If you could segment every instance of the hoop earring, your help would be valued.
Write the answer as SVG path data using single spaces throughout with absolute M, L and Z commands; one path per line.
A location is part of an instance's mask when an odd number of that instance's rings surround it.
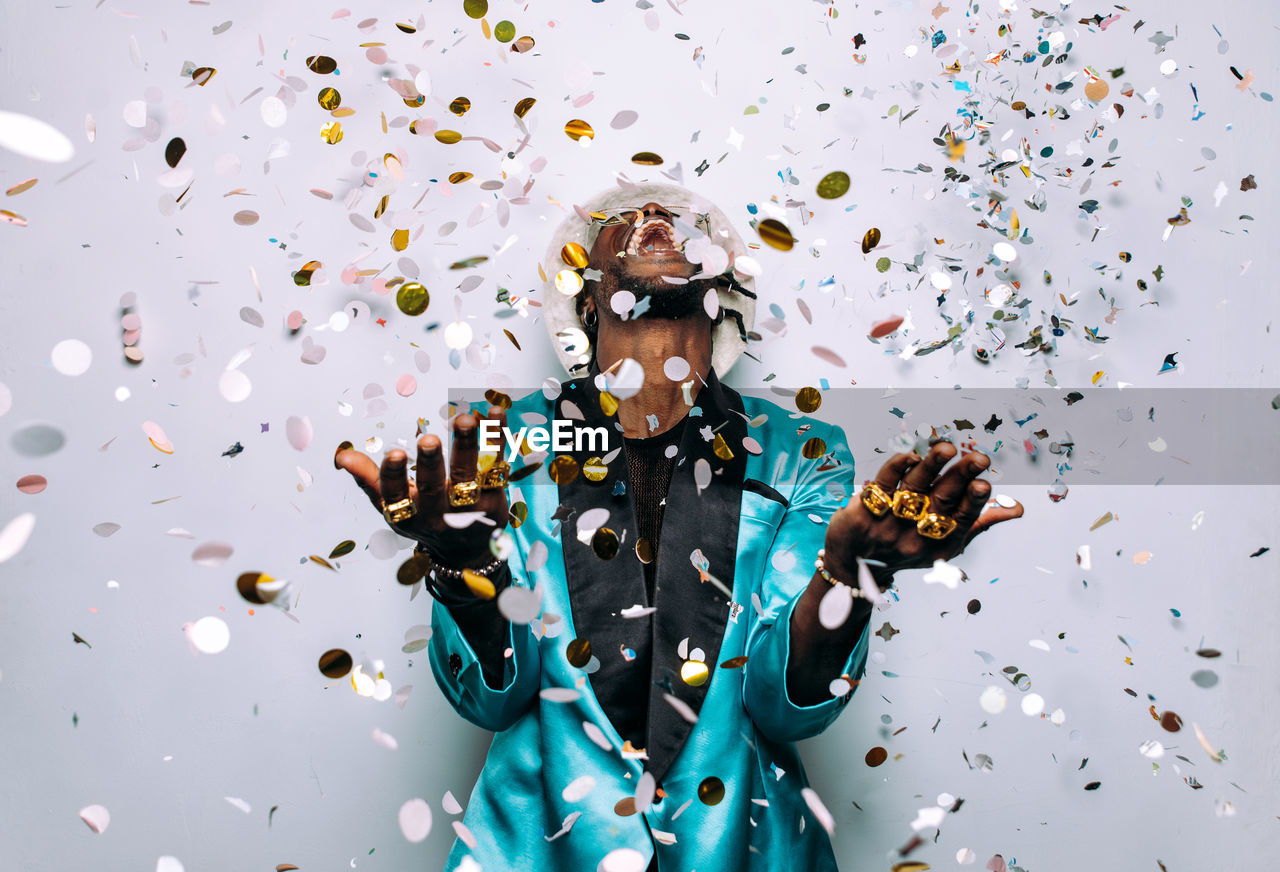
M 582 324 L 589 329 L 595 328 L 598 322 L 598 316 L 593 308 L 585 312 L 582 316 Z

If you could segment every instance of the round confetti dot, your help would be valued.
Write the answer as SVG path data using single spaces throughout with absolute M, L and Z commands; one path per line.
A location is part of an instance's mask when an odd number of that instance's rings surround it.
M 92 353 L 88 345 L 77 339 L 67 339 L 56 344 L 53 348 L 51 354 L 51 360 L 54 367 L 59 373 L 70 376 L 79 376 L 88 370 L 92 361 Z
M 869 336 L 874 339 L 882 338 L 891 334 L 899 328 L 904 320 L 903 316 L 893 316 L 874 323 L 871 328 Z
M 395 389 L 398 395 L 402 397 L 410 397 L 415 393 L 418 387 L 417 379 L 411 374 L 406 373 L 400 376 L 396 382 Z
M 608 474 L 608 467 L 600 456 L 593 456 L 584 461 L 581 468 L 582 475 L 589 481 L 594 482 L 604 481 Z
M 637 301 L 634 293 L 626 290 L 618 290 L 610 297 L 609 304 L 611 310 L 618 315 L 625 315 L 633 309 Z
M 602 560 L 609 560 L 616 556 L 620 546 L 617 534 L 608 527 L 600 527 L 594 533 L 591 540 L 591 545 L 595 554 Z
M 554 282 L 558 292 L 566 296 L 574 296 L 583 288 L 583 279 L 580 273 L 574 270 L 566 269 L 557 272 Z
M 822 403 L 822 396 L 820 391 L 816 388 L 809 386 L 798 391 L 795 397 L 795 404 L 798 410 L 806 414 L 810 414 L 817 411 Z
M 1159 69 L 1161 74 L 1165 76 L 1171 76 L 1177 71 L 1178 67 L 1176 60 L 1172 59 L 1165 59 L 1160 65 Z
M 36 516 L 32 513 L 24 513 L 10 520 L 0 531 L 0 563 L 5 562 L 19 553 L 27 542 L 35 526 Z
M 950 276 L 941 272 L 936 271 L 931 273 L 929 278 L 931 286 L 940 291 L 946 291 L 951 287 L 952 281 Z
M 681 677 L 684 682 L 690 686 L 696 687 L 705 684 L 709 677 L 709 669 L 706 663 L 698 660 L 686 660 L 681 668 Z
M 611 851 L 602 858 L 597 867 L 596 872 L 644 872 L 648 861 L 641 852 L 630 848 L 619 848 Z M 629 797 L 617 804 L 628 803 L 629 811 L 620 811 L 615 806 L 615 812 L 621 815 L 636 814 L 634 798 Z
M 428 307 L 430 299 L 429 293 L 425 286 L 418 282 L 407 282 L 398 289 L 396 296 L 397 307 L 406 315 L 415 316 L 421 315 Z
M 566 651 L 566 658 L 570 664 L 576 668 L 582 668 L 586 666 L 590 660 L 592 655 L 591 643 L 588 639 L 579 637 L 572 640 L 568 645 Z
M 1007 703 L 1007 697 L 1005 692 L 1002 688 L 995 686 L 990 686 L 983 691 L 979 699 L 979 703 L 983 710 L 991 714 L 996 714 L 1003 711 Z
M 462 321 L 455 321 L 446 326 L 444 333 L 445 344 L 448 348 L 458 350 L 465 349 L 472 341 L 473 334 L 471 326 L 467 323 Z
M 575 269 L 579 269 L 587 267 L 589 263 L 588 251 L 580 244 L 575 242 L 569 242 L 563 246 L 560 253 L 562 261 L 571 268 Z
M 1172 711 L 1165 711 L 1159 718 L 1162 728 L 1169 732 L 1178 732 L 1182 727 L 1182 720 L 1180 716 Z
M 972 615 L 978 613 L 981 609 L 981 602 L 976 599 L 971 599 L 967 605 L 967 612 Z
M 100 805 L 91 805 L 81 809 L 79 815 L 83 822 L 95 833 L 100 834 L 106 830 L 110 822 L 110 815 L 107 809 Z
M 1044 705 L 1044 700 L 1039 694 L 1029 693 L 1022 698 L 1021 703 L 1021 709 L 1025 715 L 1032 716 L 1038 715 L 1043 711 Z
M 873 768 L 877 767 L 884 763 L 887 759 L 888 754 L 886 749 L 879 746 L 875 746 L 868 751 L 865 756 L 866 765 Z
M 794 246 L 796 241 L 787 226 L 779 220 L 771 218 L 766 218 L 757 224 L 757 231 L 761 239 L 772 248 L 783 251 L 791 250 Z
M 188 637 L 196 648 L 203 653 L 210 654 L 220 653 L 228 647 L 230 637 L 229 626 L 221 619 L 214 616 L 208 616 L 200 619 L 190 626 L 187 631 Z
M 47 480 L 44 476 L 36 474 L 30 474 L 20 477 L 16 484 L 17 489 L 22 493 L 30 495 L 38 494 L 44 491 L 47 486 Z
M 219 379 L 219 391 L 223 398 L 229 402 L 240 402 L 248 398 L 251 392 L 252 384 L 248 376 L 239 370 L 229 370 L 223 372 Z
M 295 331 L 301 328 L 305 321 L 303 313 L 298 310 L 291 311 L 286 319 L 286 325 L 290 330 Z
M 199 546 L 192 552 L 192 560 L 199 565 L 216 568 L 224 564 L 229 558 L 233 552 L 232 546 L 226 543 L 210 542 Z
M 845 195 L 850 188 L 851 183 L 849 175 L 842 171 L 834 171 L 824 176 L 817 185 L 816 191 L 819 197 L 825 199 L 836 199 Z
M 594 138 L 594 131 L 589 123 L 581 119 L 573 119 L 566 123 L 564 127 L 564 131 L 569 138 L 575 141 L 580 141 L 584 139 L 590 140 Z
M 873 227 L 867 230 L 862 241 L 861 246 L 862 253 L 867 254 L 875 248 L 879 243 L 881 239 L 881 231 L 877 228 Z
M 324 652 L 318 660 L 318 667 L 322 674 L 331 679 L 340 679 L 346 676 L 351 670 L 354 663 L 351 656 L 346 650 L 334 648 Z
M 66 438 L 62 431 L 50 425 L 40 424 L 30 424 L 15 431 L 10 438 L 10 443 L 17 454 L 29 457 L 39 457 L 55 453 L 64 446 Z
M 494 27 L 493 33 L 496 40 L 501 43 L 507 43 L 515 38 L 516 29 L 514 23 L 508 20 L 501 20 Z
M 687 360 L 678 356 L 673 356 L 668 358 L 663 365 L 663 371 L 665 376 L 672 381 L 680 381 L 684 379 L 689 375 L 691 367 Z
M 1017 257 L 1017 252 L 1013 245 L 1007 242 L 999 242 L 994 245 L 992 250 L 995 257 L 1005 263 L 1009 263 L 1015 261 Z
M 556 484 L 567 484 L 575 478 L 579 471 L 577 462 L 572 456 L 562 455 L 555 458 L 548 467 L 548 474 Z
M 326 75 L 334 73 L 337 69 L 337 62 L 331 57 L 320 55 L 307 57 L 306 62 L 307 68 L 314 73 L 322 75 Z
M 290 416 L 286 422 L 286 436 L 291 446 L 299 451 L 303 451 L 309 446 L 314 434 L 313 427 L 308 417 Z
M 704 804 L 710 806 L 716 805 L 724 799 L 725 793 L 725 785 L 719 777 L 709 776 L 700 782 L 697 789 L 698 798 Z
M 398 814 L 398 822 L 402 833 L 408 841 L 414 843 L 421 842 L 426 839 L 430 832 L 432 824 L 432 815 L 430 807 L 424 799 L 414 798 L 404 803 L 401 807 Z
M 282 127 L 287 120 L 287 108 L 281 99 L 273 95 L 264 99 L 260 106 L 260 114 L 263 121 L 267 126 L 274 128 Z

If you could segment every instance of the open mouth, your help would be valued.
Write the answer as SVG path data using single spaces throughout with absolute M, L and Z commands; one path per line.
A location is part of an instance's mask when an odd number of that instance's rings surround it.
M 663 217 L 653 216 L 642 220 L 635 225 L 629 235 L 625 251 L 627 255 L 640 257 L 655 256 L 682 255 L 685 239 L 679 238 L 675 227 Z

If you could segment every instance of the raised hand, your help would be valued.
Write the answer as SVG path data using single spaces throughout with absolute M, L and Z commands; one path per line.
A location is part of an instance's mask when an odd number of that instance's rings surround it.
M 406 453 L 396 447 L 387 452 L 380 468 L 370 457 L 351 448 L 336 455 L 335 464 L 349 472 L 394 531 L 423 543 L 433 556 L 450 567 L 475 569 L 493 559 L 489 549 L 489 538 L 508 524 L 509 509 L 505 487 L 482 488 L 474 484 L 476 501 L 469 505 L 453 505 L 449 495 L 454 486 L 477 482 L 479 453 L 479 419 L 469 412 L 453 417 L 448 477 L 440 439 L 431 433 L 421 436 L 417 444 L 418 454 L 415 479 L 408 478 Z M 505 409 L 492 405 L 485 417 L 505 427 Z M 394 522 L 385 510 L 391 506 L 394 517 L 406 516 Z M 502 464 L 501 452 L 495 462 Z
M 885 568 L 872 571 L 883 578 L 897 570 L 932 566 L 934 560 L 955 558 L 978 535 L 995 524 L 1022 516 L 1024 507 L 1019 503 L 1007 508 L 996 504 L 983 511 L 990 493 L 990 483 L 977 477 L 989 466 L 989 459 L 980 452 L 970 452 L 939 477 L 938 473 L 959 453 L 950 442 L 937 442 L 923 459 L 914 453 L 895 454 L 881 468 L 874 481 L 890 497 L 899 489 L 929 496 L 926 511 L 953 518 L 957 525 L 942 539 L 930 538 L 917 529 L 917 520 L 897 516 L 891 508 L 878 517 L 867 508 L 858 492 L 833 516 L 826 535 L 824 564 L 834 575 L 857 583 L 855 556 L 884 562 Z

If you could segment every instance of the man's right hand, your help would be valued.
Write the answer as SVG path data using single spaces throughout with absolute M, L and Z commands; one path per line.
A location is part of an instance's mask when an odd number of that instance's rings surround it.
M 406 498 L 412 499 L 416 510 L 412 517 L 388 526 L 399 534 L 419 541 L 445 565 L 457 568 L 476 568 L 493 560 L 488 543 L 495 532 L 506 527 L 509 519 L 509 507 L 505 488 L 480 489 L 478 502 L 469 506 L 452 506 L 448 497 L 450 486 L 456 483 L 476 480 L 479 454 L 479 420 L 472 413 L 461 413 L 453 418 L 448 478 L 440 439 L 431 433 L 419 437 L 415 480 L 407 475 L 407 454 L 396 447 L 387 452 L 380 468 L 369 456 L 353 449 L 342 450 L 335 457 L 335 465 L 347 470 L 381 514 L 384 508 Z M 446 514 L 483 512 L 485 518 L 460 527 L 451 526 L 446 520 Z M 505 409 L 492 405 L 485 417 L 505 427 Z

